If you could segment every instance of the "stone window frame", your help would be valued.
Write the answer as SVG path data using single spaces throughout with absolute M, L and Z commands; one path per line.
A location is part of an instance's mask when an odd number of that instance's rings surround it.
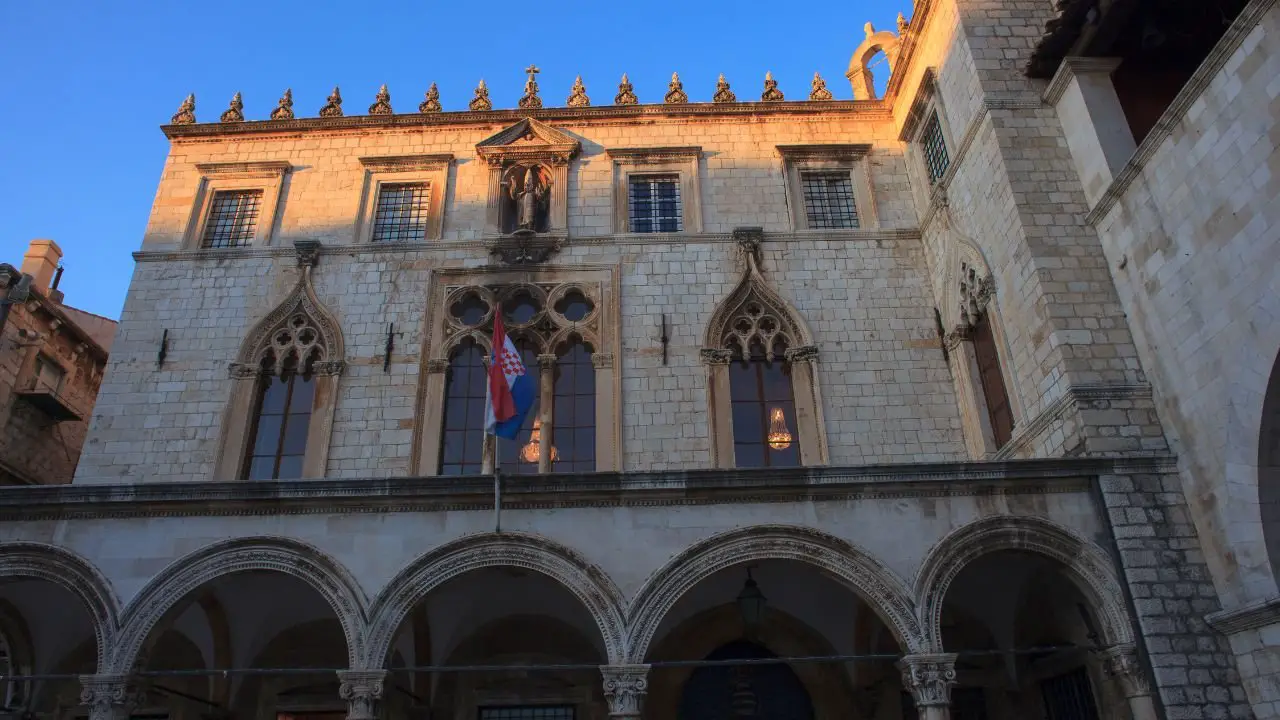
M 288 161 L 257 161 L 228 163 L 198 163 L 194 166 L 200 174 L 196 195 L 183 237 L 182 248 L 192 250 L 203 249 L 212 251 L 233 250 L 237 248 L 203 248 L 202 242 L 215 194 L 222 191 L 261 190 L 262 197 L 258 220 L 252 240 L 238 248 L 270 246 L 272 242 L 277 213 L 286 177 L 293 168 Z
M 798 311 L 770 286 L 760 270 L 760 247 L 764 232 L 759 228 L 740 228 L 732 231 L 744 268 L 743 276 L 737 285 L 716 307 L 706 328 L 700 357 L 707 370 L 708 408 L 712 468 L 729 469 L 736 467 L 729 368 L 733 355 L 724 343 L 724 338 L 742 306 L 754 299 L 782 322 L 791 342 L 785 352 L 785 360 L 790 363 L 801 467 L 829 465 L 829 452 L 817 362 L 819 353 L 811 331 Z
M 476 145 L 476 153 L 489 166 L 484 235 L 491 238 L 503 236 L 501 212 L 504 189 L 504 176 L 515 166 L 539 165 L 551 176 L 546 235 L 566 237 L 569 229 L 568 216 L 568 175 L 569 165 L 581 150 L 581 143 L 570 135 L 532 118 L 526 118 L 515 124 L 502 130 Z
M 919 185 L 929 194 L 946 187 L 958 168 L 957 142 L 951 128 L 938 85 L 936 69 L 931 67 L 925 70 L 917 91 L 899 135 L 899 141 L 906 143 L 909 174 L 923 182 Z M 944 175 L 935 181 L 931 179 L 921 144 L 923 132 L 929 120 L 936 115 L 948 158 L 948 167 Z
M 623 468 L 621 399 L 622 395 L 621 373 L 616 370 L 621 353 L 621 268 L 617 265 L 544 265 L 518 267 L 441 269 L 431 274 L 426 294 L 427 310 L 415 415 L 413 450 L 410 463 L 413 475 L 432 476 L 439 475 L 446 382 L 452 351 L 463 339 L 473 338 L 488 355 L 491 351 L 491 337 L 478 330 L 455 331 L 446 318 L 453 297 L 464 289 L 540 285 L 555 285 L 546 293 L 548 305 L 573 288 L 582 289 L 595 305 L 592 315 L 596 321 L 593 331 L 561 329 L 550 344 L 553 349 L 560 340 L 576 332 L 593 346 L 592 363 L 595 369 L 596 472 L 619 471 Z M 540 394 L 546 392 L 547 384 L 542 376 L 554 372 L 555 355 L 539 355 Z M 540 415 L 542 421 L 543 459 L 548 457 L 554 426 L 548 432 L 549 415 Z M 490 451 L 486 448 L 485 470 L 491 471 Z M 546 402 L 539 402 L 539 413 L 550 412 Z
M 661 175 L 675 175 L 679 177 L 682 209 L 682 228 L 679 234 L 703 232 L 700 164 L 702 155 L 702 147 L 694 146 L 676 147 L 626 148 L 610 148 L 605 151 L 612 163 L 613 202 L 612 213 L 614 234 L 632 234 L 630 228 L 630 181 L 632 176 Z M 661 233 L 643 233 L 648 235 Z
M 437 154 L 363 157 L 358 158 L 363 170 L 354 240 L 355 244 L 371 244 L 378 198 L 383 184 L 426 183 L 429 189 L 427 230 L 422 242 L 441 240 L 443 235 L 444 207 L 447 196 L 449 173 L 455 157 L 450 153 Z M 388 245 L 402 246 L 414 243 L 396 242 Z
M 874 186 L 867 157 L 871 150 L 871 144 L 808 144 L 804 145 L 777 145 L 776 149 L 782 159 L 785 179 L 786 201 L 791 215 L 792 229 L 796 231 L 829 233 L 855 229 L 874 229 L 880 226 L 874 195 Z M 805 172 L 837 173 L 848 172 L 852 184 L 853 200 L 858 222 L 856 228 L 809 228 L 801 177 Z
M 318 255 L 319 241 L 299 241 L 294 244 L 298 251 L 299 279 L 287 296 L 272 310 L 253 325 L 247 333 L 235 360 L 228 365 L 231 382 L 228 402 L 223 414 L 213 477 L 215 481 L 251 482 L 242 478 L 248 447 L 253 431 L 257 402 L 263 374 L 261 359 L 279 330 L 294 317 L 302 315 L 317 334 L 321 357 L 312 367 L 315 383 L 301 478 L 322 478 L 326 475 L 332 430 L 340 379 L 345 369 L 345 344 L 338 321 L 316 296 L 313 285 L 312 270 Z M 279 482 L 285 480 L 252 482 Z

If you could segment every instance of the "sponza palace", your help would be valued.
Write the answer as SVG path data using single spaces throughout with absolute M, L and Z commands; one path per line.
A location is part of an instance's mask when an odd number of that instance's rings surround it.
M 1117 719 L 1280 718 L 1280 413 L 1276 131 L 1280 17 L 1275 1 L 920 0 L 894 31 L 851 32 L 850 101 L 835 99 L 822 78 L 719 79 L 711 102 L 692 102 L 679 76 L 657 89 L 591 78 L 549 95 L 531 65 L 518 109 L 493 108 L 482 83 L 466 110 L 443 111 L 437 87 L 407 108 L 384 87 L 354 112 L 337 89 L 314 117 L 285 96 L 253 120 L 239 94 L 214 123 L 188 98 L 163 130 L 171 144 L 73 484 L 0 490 L 0 628 L 6 712 L 25 718 L 602 720 L 606 718 Z M 537 383 L 538 401 L 517 441 L 494 444 L 482 433 L 486 363 L 498 312 Z M 883 51 L 888 88 L 877 98 L 868 62 Z

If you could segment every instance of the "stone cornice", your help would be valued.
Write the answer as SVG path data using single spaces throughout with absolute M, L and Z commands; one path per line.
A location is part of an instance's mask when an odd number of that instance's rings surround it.
M 784 158 L 794 160 L 828 160 L 832 159 L 847 160 L 859 159 L 867 155 L 872 149 L 871 144 L 799 144 L 795 145 L 776 145 L 777 152 Z
M 1037 494 L 1087 491 L 1094 476 L 1171 472 L 1173 458 L 1161 457 L 1089 458 L 751 470 L 700 470 L 653 473 L 602 473 L 512 477 L 505 482 L 503 507 L 521 509 L 596 506 L 646 506 L 823 500 Z M 492 507 L 493 480 L 488 476 L 467 477 L 418 477 L 251 482 L 207 482 L 114 484 L 0 488 L 0 519 L 11 521 L 103 517 L 300 514 L 364 512 L 402 512 L 480 509 Z
M 1206 622 L 1219 633 L 1229 636 L 1245 631 L 1273 625 L 1280 625 L 1280 595 L 1234 609 L 1216 612 L 1205 616 Z
M 1042 95 L 1044 102 L 1050 105 L 1056 105 L 1072 79 L 1077 75 L 1093 73 L 1110 74 L 1121 64 L 1121 58 L 1066 57 L 1046 87 Z
M 259 175 L 272 176 L 283 175 L 291 171 L 291 164 L 286 161 L 255 161 L 251 162 L 198 163 L 194 166 L 203 175 L 209 176 L 218 175 Z
M 699 146 L 663 146 L 661 147 L 612 148 L 605 149 L 605 154 L 615 160 L 625 160 L 633 162 L 658 162 L 674 160 L 696 160 L 701 156 L 702 150 Z
M 437 154 L 359 157 L 359 162 L 368 170 L 376 172 L 398 172 L 422 170 L 437 170 L 443 167 L 447 167 L 454 159 L 454 155 L 450 153 Z
M 996 460 L 1012 457 L 1031 448 L 1041 435 L 1059 423 L 1079 404 L 1118 400 L 1152 399 L 1152 389 L 1149 384 L 1138 384 L 1090 385 L 1069 386 L 1064 393 L 1051 402 L 1035 417 L 1017 429 L 1014 435 L 995 455 Z

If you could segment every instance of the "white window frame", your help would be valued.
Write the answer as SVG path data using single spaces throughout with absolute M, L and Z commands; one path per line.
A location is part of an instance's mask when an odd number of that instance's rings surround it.
M 873 182 L 867 157 L 872 147 L 868 144 L 831 144 L 827 145 L 780 145 L 776 148 L 782 158 L 786 180 L 786 198 L 791 217 L 793 230 L 828 233 L 862 229 L 875 229 L 881 227 L 874 198 Z M 809 228 L 801 175 L 808 172 L 827 173 L 849 173 L 858 225 L 854 228 Z
M 679 177 L 682 214 L 680 233 L 701 233 L 703 229 L 700 172 L 699 168 L 702 151 L 700 147 L 682 147 L 628 148 L 613 148 L 605 150 L 613 164 L 614 199 L 613 204 L 613 230 L 615 234 L 631 234 L 630 223 L 630 183 L 633 176 L 675 175 Z M 667 233 L 641 233 L 645 235 L 659 235 Z
M 284 178 L 292 166 L 286 161 L 263 161 L 236 163 L 202 163 L 195 165 L 201 177 L 183 241 L 183 247 L 191 250 L 230 251 L 247 247 L 263 247 L 271 244 Z M 215 193 L 239 190 L 260 190 L 262 195 L 258 219 L 253 238 L 245 245 L 228 248 L 203 248 L 203 240 Z
M 372 243 L 378 197 L 384 184 L 424 183 L 429 187 L 427 229 L 422 242 L 440 240 L 443 234 L 444 207 L 449 171 L 454 156 L 449 154 L 363 157 L 359 159 L 365 173 L 360 188 L 359 208 L 353 241 L 358 244 Z M 384 243 L 378 245 L 399 246 L 415 244 L 401 241 Z

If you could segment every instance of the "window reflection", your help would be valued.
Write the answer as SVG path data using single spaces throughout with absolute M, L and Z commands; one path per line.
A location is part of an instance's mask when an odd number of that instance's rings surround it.
M 778 345 L 771 354 L 757 340 L 745 356 L 738 347 L 734 349 L 734 358 L 729 367 L 731 406 L 736 467 L 791 467 L 799 465 L 799 447 L 790 364 L 783 359 L 784 348 Z
M 551 469 L 556 472 L 589 472 L 595 470 L 595 372 L 591 360 L 591 351 L 580 339 L 564 349 L 557 358 L 554 380 L 553 439 L 559 456 Z
M 440 467 L 443 475 L 481 474 L 483 461 L 483 437 L 486 372 L 483 360 L 485 351 L 473 340 L 467 339 L 454 350 L 447 372 Z
M 247 458 L 242 476 L 249 480 L 294 479 L 301 478 L 314 393 L 314 379 L 307 368 L 300 373 L 293 358 L 288 360 L 280 376 L 272 374 L 272 361 L 270 357 L 264 364 L 264 374 L 259 383 L 259 390 Z

